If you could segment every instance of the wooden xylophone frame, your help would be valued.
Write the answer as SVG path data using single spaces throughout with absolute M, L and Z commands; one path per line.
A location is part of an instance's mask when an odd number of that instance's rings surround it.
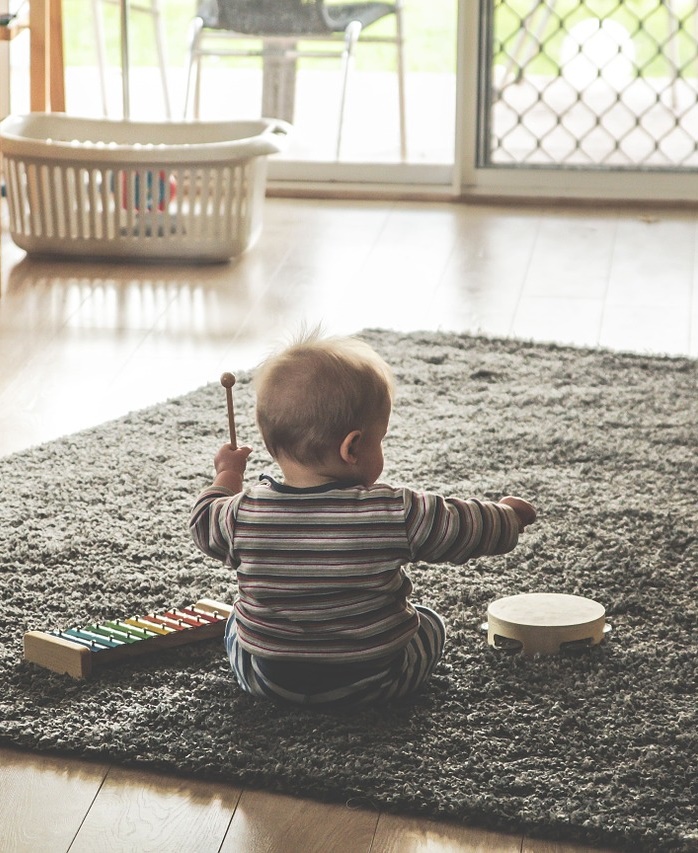
M 223 636 L 226 622 L 233 609 L 231 605 L 205 598 L 187 607 L 172 608 L 160 614 L 153 613 L 100 623 L 92 623 L 63 631 L 29 631 L 24 634 L 24 659 L 47 669 L 79 679 L 88 677 L 96 668 L 130 658 L 142 656 L 161 650 Z

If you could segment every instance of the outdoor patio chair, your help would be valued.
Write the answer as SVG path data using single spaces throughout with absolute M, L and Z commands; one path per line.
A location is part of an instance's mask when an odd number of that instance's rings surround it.
M 194 117 L 199 117 L 200 97 L 201 59 L 208 56 L 259 57 L 263 59 L 265 72 L 263 110 L 273 103 L 277 111 L 269 117 L 293 120 L 296 60 L 300 57 L 341 58 L 341 81 L 336 156 L 340 157 L 349 72 L 353 63 L 354 51 L 360 36 L 363 42 L 396 44 L 401 156 L 406 159 L 405 97 L 404 84 L 405 75 L 402 0 L 391 2 L 326 3 L 322 0 L 201 0 L 190 28 L 189 41 L 189 59 L 184 109 L 185 119 L 190 111 L 190 100 Z M 376 22 L 391 15 L 395 16 L 395 34 L 363 37 L 363 31 Z M 231 43 L 236 39 L 261 40 L 261 45 L 253 47 L 234 47 Z M 336 42 L 334 47 L 319 49 L 304 45 L 313 41 Z

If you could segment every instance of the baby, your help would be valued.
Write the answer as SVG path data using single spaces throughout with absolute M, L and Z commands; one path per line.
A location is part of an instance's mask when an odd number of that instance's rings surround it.
M 323 338 L 311 333 L 269 359 L 256 371 L 257 422 L 265 444 L 284 476 L 280 482 L 267 475 L 245 489 L 244 474 L 251 447 L 221 447 L 215 458 L 216 479 L 198 496 L 190 521 L 193 538 L 201 550 L 235 568 L 239 591 L 225 634 L 226 649 L 240 687 L 254 696 L 324 708 L 351 708 L 408 697 L 426 682 L 443 653 L 446 626 L 436 611 L 411 602 L 412 584 L 404 566 L 413 561 L 462 564 L 474 557 L 506 553 L 515 547 L 520 532 L 537 517 L 532 505 L 519 497 L 504 497 L 498 502 L 459 499 L 378 483 L 384 465 L 382 443 L 388 429 L 394 390 L 392 371 L 371 347 L 356 338 Z

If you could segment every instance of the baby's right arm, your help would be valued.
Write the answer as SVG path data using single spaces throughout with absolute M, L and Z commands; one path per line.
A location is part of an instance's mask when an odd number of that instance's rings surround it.
M 475 557 L 508 553 L 516 546 L 519 534 L 524 527 L 535 520 L 535 510 L 529 502 L 509 495 L 497 502 L 474 499 L 446 498 L 438 494 L 423 492 L 414 492 L 404 489 L 408 541 L 410 542 L 412 559 L 434 563 L 439 561 L 462 564 Z

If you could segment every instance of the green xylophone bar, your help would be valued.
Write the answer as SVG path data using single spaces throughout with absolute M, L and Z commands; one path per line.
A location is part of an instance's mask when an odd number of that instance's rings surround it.
M 88 677 L 95 668 L 130 658 L 177 646 L 223 636 L 226 622 L 232 611 L 231 605 L 208 599 L 203 599 L 187 607 L 173 608 L 160 614 L 153 613 L 98 623 L 93 623 L 63 630 L 26 632 L 24 636 L 24 659 L 56 672 L 78 678 Z

